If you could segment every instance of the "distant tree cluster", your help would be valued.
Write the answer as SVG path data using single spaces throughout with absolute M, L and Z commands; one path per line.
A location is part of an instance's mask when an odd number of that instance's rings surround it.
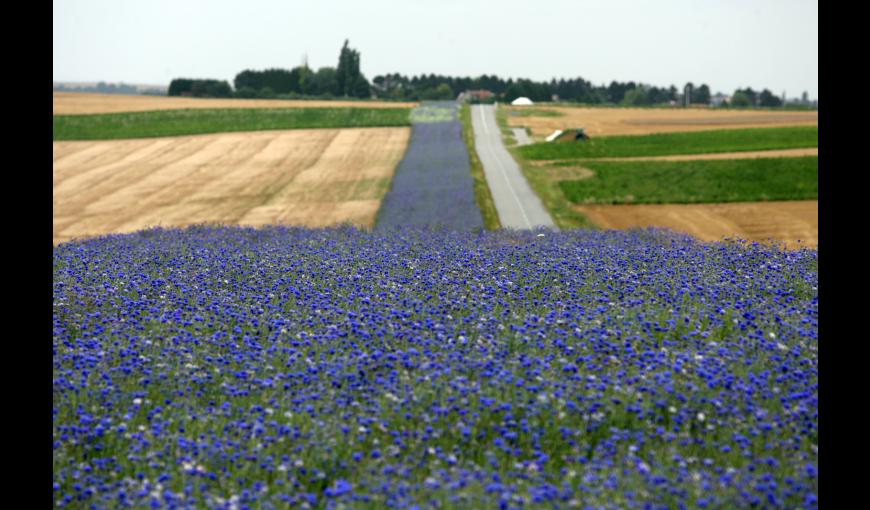
M 666 104 L 672 101 L 679 101 L 680 96 L 676 87 L 661 88 L 631 81 L 625 83 L 613 81 L 608 85 L 596 86 L 583 78 L 565 79 L 553 79 L 548 82 L 538 82 L 527 79 L 503 79 L 497 76 L 484 75 L 477 78 L 442 76 L 433 74 L 409 77 L 397 74 L 377 75 L 373 80 L 373 85 L 379 97 L 393 99 L 414 100 L 455 98 L 461 91 L 486 89 L 493 92 L 499 101 L 512 101 L 519 97 L 527 97 L 536 102 L 557 100 L 594 104 L 621 104 L 638 106 L 660 104 Z M 699 102 L 705 101 L 709 102 L 709 87 L 703 84 L 698 90 L 707 92 L 698 96 Z
M 195 79 L 180 78 L 172 80 L 169 86 L 167 96 L 211 97 L 224 98 L 233 96 L 233 92 L 228 82 L 211 79 Z
M 53 86 L 53 90 L 57 91 L 84 92 L 111 94 L 119 94 L 134 95 L 139 94 L 164 95 L 165 91 L 158 88 L 143 89 L 136 86 L 122 83 L 118 84 L 102 82 L 99 82 L 95 85 L 70 85 L 60 83 Z
M 544 102 L 556 100 L 589 104 L 604 104 L 634 106 L 646 106 L 672 104 L 713 105 L 713 94 L 708 84 L 695 86 L 691 81 L 679 89 L 674 85 L 659 87 L 633 81 L 625 82 L 612 81 L 606 85 L 594 85 L 581 77 L 570 79 L 552 79 L 548 82 L 538 82 L 527 79 L 503 79 L 497 76 L 483 75 L 477 78 L 444 76 L 432 74 L 408 77 L 397 73 L 374 76 L 372 83 L 376 94 L 379 98 L 405 100 L 451 99 L 468 90 L 490 90 L 498 101 L 510 102 L 519 97 L 527 97 L 536 102 Z M 783 107 L 783 101 L 767 89 L 757 92 L 748 88 L 736 90 L 730 103 L 716 101 L 716 105 L 736 107 Z M 803 103 L 809 104 L 805 97 Z
M 766 89 L 759 92 L 755 91 L 751 88 L 737 89 L 732 96 L 729 106 L 738 108 L 749 107 L 779 107 L 783 106 L 783 102 L 782 98 L 775 96 L 770 90 Z
M 342 97 L 371 98 L 371 86 L 360 70 L 360 52 L 349 47 L 347 39 L 341 49 L 337 67 L 321 67 L 316 72 L 309 68 L 307 63 L 289 70 L 283 69 L 268 69 L 263 71 L 245 70 L 238 74 L 234 81 L 237 97 L 257 97 L 264 98 L 288 96 Z

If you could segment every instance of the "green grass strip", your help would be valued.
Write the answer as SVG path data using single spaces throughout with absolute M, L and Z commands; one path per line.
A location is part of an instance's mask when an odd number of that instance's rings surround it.
M 558 183 L 567 199 L 578 204 L 630 204 L 751 202 L 760 201 L 818 199 L 818 157 L 811 157 L 719 160 L 615 162 L 584 161 L 583 166 L 593 170 L 595 175 L 587 179 L 563 181 Z
M 253 109 L 194 109 L 83 115 L 57 115 L 53 117 L 54 140 L 98 140 L 159 137 L 227 132 L 290 129 L 410 126 L 410 108 L 287 108 Z
M 488 186 L 482 165 L 477 153 L 476 148 L 471 118 L 471 107 L 467 104 L 463 104 L 460 113 L 460 118 L 462 125 L 462 135 L 468 149 L 470 160 L 471 172 L 474 182 L 474 189 L 476 201 L 483 217 L 484 225 L 487 230 L 497 230 L 501 228 L 501 225 L 491 192 Z
M 546 142 L 520 147 L 520 152 L 526 159 L 541 160 L 617 157 L 636 157 L 769 150 L 814 147 L 818 147 L 818 126 L 799 126 L 791 127 L 736 129 L 654 134 L 637 136 L 594 137 L 587 142 Z

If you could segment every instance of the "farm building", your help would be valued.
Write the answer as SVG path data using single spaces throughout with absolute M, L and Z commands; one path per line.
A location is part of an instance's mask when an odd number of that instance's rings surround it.
M 474 103 L 487 102 L 493 101 L 495 97 L 494 93 L 488 90 L 483 89 L 479 90 L 467 90 L 459 94 L 457 98 L 458 101 L 465 101 Z
M 533 103 L 529 98 L 525 97 L 520 97 L 511 102 L 511 105 L 518 106 L 524 106 L 533 105 Z

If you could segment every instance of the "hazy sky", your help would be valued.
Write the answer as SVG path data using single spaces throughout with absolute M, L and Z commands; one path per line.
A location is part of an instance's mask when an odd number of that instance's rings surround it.
M 579 76 L 596 84 L 631 80 L 658 86 L 708 83 L 713 91 L 731 92 L 738 87 L 769 88 L 773 93 L 796 97 L 806 90 L 811 98 L 818 98 L 818 8 L 816 0 L 549 0 L 545 2 L 454 0 L 421 1 L 411 0 L 53 0 L 53 77 L 55 81 L 101 81 L 167 85 L 175 77 L 226 79 L 230 82 L 243 69 L 290 68 L 300 64 L 306 53 L 310 67 L 335 66 L 345 37 L 361 53 L 361 69 L 368 78 L 387 73 L 474 76 L 485 74 L 540 80 Z

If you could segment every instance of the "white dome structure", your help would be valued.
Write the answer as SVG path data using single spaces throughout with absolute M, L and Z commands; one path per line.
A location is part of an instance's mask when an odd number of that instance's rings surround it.
M 533 105 L 533 103 L 529 98 L 525 97 L 519 97 L 510 103 L 512 104 L 510 105 L 518 106 L 522 106 Z

